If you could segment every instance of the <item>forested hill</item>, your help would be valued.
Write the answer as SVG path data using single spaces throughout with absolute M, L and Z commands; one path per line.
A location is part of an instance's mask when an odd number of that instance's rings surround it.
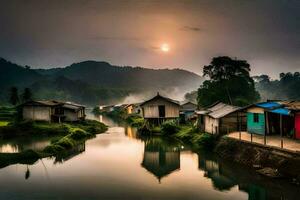
M 104 62 L 88 61 L 73 64 L 56 72 L 54 76 L 63 76 L 70 79 L 75 80 L 80 80 L 91 84 L 100 86 L 104 87 L 123 88 L 132 88 L 137 89 L 154 88 L 177 87 L 193 86 L 198 87 L 202 79 L 197 75 L 193 73 L 183 70 L 179 69 L 160 69 L 156 70 L 138 67 L 130 67 L 126 66 L 122 67 L 110 65 L 109 63 Z
M 188 91 L 198 88 L 202 81 L 201 77 L 189 71 L 178 69 L 150 69 L 139 67 L 125 67 L 113 66 L 106 62 L 86 61 L 73 64 L 64 68 L 40 69 L 32 69 L 28 66 L 24 67 L 2 59 L 0 61 L 0 87 L 4 92 L 0 96 L 0 102 L 6 102 L 8 95 L 7 90 L 13 86 L 18 86 L 20 91 L 25 87 L 31 88 L 36 98 L 43 99 L 48 98 L 55 99 L 53 98 L 68 100 L 78 101 L 85 104 L 94 105 L 100 103 L 115 103 L 120 102 L 130 95 L 141 95 L 145 93 L 149 94 L 158 91 L 167 91 L 172 97 L 172 93 L 181 94 L 182 96 Z

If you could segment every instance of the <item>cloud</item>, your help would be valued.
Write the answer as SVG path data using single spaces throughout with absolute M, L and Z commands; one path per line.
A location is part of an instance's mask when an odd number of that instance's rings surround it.
M 202 29 L 198 27 L 190 26 L 183 26 L 183 28 L 182 26 L 180 30 L 185 31 L 189 31 L 198 32 L 202 31 Z

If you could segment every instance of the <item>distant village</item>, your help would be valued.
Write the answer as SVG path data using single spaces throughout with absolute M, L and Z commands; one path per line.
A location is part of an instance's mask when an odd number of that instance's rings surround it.
M 300 147 L 298 143 L 290 145 L 289 141 L 296 141 L 300 139 L 300 101 L 291 101 L 269 100 L 265 102 L 255 103 L 244 107 L 240 107 L 226 104 L 221 102 L 217 102 L 207 107 L 200 107 L 194 102 L 186 101 L 180 102 L 163 96 L 157 93 L 157 95 L 150 99 L 140 103 L 114 105 L 100 106 L 99 109 L 105 112 L 110 112 L 116 109 L 123 109 L 129 114 L 135 114 L 139 115 L 151 123 L 160 124 L 167 120 L 176 120 L 179 122 L 195 124 L 201 132 L 220 135 L 227 135 L 233 138 L 253 141 L 254 139 L 261 140 L 262 144 L 266 145 L 267 141 L 275 143 L 280 148 L 284 148 L 283 137 L 287 148 L 291 147 L 292 150 L 296 150 Z
M 141 117 L 146 121 L 152 124 L 159 125 L 168 120 L 173 120 L 179 123 L 191 123 L 197 126 L 200 131 L 212 134 L 223 135 L 227 135 L 233 138 L 252 141 L 255 137 L 259 137 L 264 145 L 266 145 L 268 136 L 270 142 L 274 141 L 280 148 L 284 148 L 283 138 L 287 141 L 295 141 L 300 139 L 300 101 L 269 101 L 256 103 L 243 107 L 239 107 L 219 102 L 204 108 L 200 107 L 194 102 L 186 101 L 180 102 L 176 100 L 165 97 L 158 93 L 154 97 L 143 102 L 126 104 L 112 105 L 102 105 L 98 107 L 101 112 L 111 112 L 117 109 L 122 110 L 129 115 L 137 115 Z M 76 103 L 57 101 L 30 101 L 21 105 L 23 112 L 23 119 L 30 120 L 55 122 L 72 121 L 79 121 L 85 119 L 85 106 Z M 289 142 L 284 143 L 289 144 Z

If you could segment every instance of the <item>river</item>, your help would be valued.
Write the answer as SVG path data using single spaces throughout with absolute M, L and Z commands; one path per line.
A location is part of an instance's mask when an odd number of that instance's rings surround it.
M 111 120 L 102 117 L 98 119 L 111 126 L 107 132 L 87 141 L 63 157 L 57 158 L 46 158 L 38 161 L 32 165 L 13 165 L 0 169 L 0 199 L 87 199 L 203 199 L 220 200 L 249 199 L 253 200 L 278 199 L 298 199 L 299 193 L 299 187 L 280 180 L 272 180 L 261 176 L 249 169 L 236 165 L 231 162 L 221 160 L 211 153 L 205 152 L 194 152 L 187 146 L 177 141 L 173 141 L 158 137 L 144 138 L 139 138 L 134 128 L 116 123 Z

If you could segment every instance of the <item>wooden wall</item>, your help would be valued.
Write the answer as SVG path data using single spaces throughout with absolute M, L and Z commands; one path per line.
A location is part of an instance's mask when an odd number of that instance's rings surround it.
M 220 126 L 219 130 L 221 134 L 224 134 L 239 131 L 239 126 L 241 125 L 241 131 L 245 131 L 246 129 L 247 118 L 246 117 L 246 113 L 242 112 L 235 112 L 228 115 L 227 115 L 220 119 Z M 241 119 L 241 123 L 240 125 L 239 123 Z
M 46 121 L 51 121 L 51 107 L 43 106 L 24 106 L 23 109 L 23 119 L 25 120 L 29 120 Z
M 179 116 L 179 110 L 180 106 L 170 102 L 163 99 L 155 99 L 141 106 L 143 111 L 143 117 L 146 118 L 159 118 L 159 111 L 158 106 L 163 105 L 165 106 L 165 118 L 178 118 Z
M 204 118 L 205 126 L 204 124 L 205 128 L 205 132 L 213 134 L 216 134 L 218 131 L 219 123 L 219 119 L 216 119 L 211 117 L 207 115 Z

